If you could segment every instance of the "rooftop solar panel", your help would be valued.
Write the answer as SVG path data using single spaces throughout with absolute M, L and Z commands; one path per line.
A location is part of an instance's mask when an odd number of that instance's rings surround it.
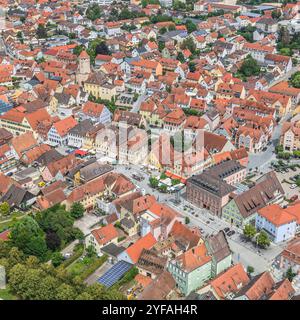
M 118 280 L 122 278 L 123 275 L 133 267 L 133 265 L 125 261 L 120 261 L 116 264 L 100 277 L 98 280 L 99 283 L 109 288 L 110 287 L 115 284 Z

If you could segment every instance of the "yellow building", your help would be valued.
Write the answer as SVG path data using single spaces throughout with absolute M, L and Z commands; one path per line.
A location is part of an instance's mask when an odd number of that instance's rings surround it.
M 117 93 L 116 86 L 109 81 L 110 80 L 108 76 L 100 72 L 98 72 L 90 75 L 88 79 L 84 83 L 84 90 L 95 97 L 95 98 L 99 98 L 107 100 L 111 100 L 111 99 L 116 97 Z

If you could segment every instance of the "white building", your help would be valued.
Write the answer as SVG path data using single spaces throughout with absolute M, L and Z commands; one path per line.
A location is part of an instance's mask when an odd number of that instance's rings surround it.
M 296 233 L 297 221 L 296 217 L 288 212 L 277 204 L 273 204 L 258 210 L 255 223 L 257 229 L 266 231 L 266 232 L 274 243 L 278 243 L 292 239 Z

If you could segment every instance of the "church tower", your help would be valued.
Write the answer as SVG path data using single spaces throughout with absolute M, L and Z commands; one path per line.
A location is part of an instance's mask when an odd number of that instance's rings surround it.
M 83 82 L 87 80 L 91 72 L 90 62 L 90 58 L 86 51 L 82 51 L 78 59 L 79 59 L 79 63 L 77 75 L 77 83 L 81 85 L 83 85 Z

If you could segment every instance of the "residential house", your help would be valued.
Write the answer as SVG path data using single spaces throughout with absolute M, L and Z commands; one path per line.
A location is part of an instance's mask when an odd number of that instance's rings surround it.
M 272 171 L 262 176 L 262 177 L 257 180 L 255 186 L 239 194 L 233 196 L 233 198 L 226 204 L 222 210 L 222 218 L 228 222 L 238 227 L 243 228 L 245 224 L 247 224 L 255 220 L 257 211 L 262 208 L 269 204 L 278 203 L 282 201 L 284 195 L 284 191 L 281 185 L 274 172 Z

